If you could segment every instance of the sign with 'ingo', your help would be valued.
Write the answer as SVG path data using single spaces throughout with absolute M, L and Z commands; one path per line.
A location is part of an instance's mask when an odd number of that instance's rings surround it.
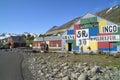
M 87 46 L 89 45 L 88 37 L 89 39 L 89 30 L 87 29 L 83 29 L 81 30 L 76 30 L 76 45 L 79 46 L 84 46 L 82 45 Z
M 103 34 L 104 33 L 114 33 L 118 32 L 118 26 L 116 25 L 108 25 L 104 27 L 102 27 Z

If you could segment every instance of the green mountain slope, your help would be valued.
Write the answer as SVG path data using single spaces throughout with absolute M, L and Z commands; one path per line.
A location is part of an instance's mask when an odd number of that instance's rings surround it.
M 112 7 L 101 11 L 96 13 L 96 15 L 106 19 L 115 23 L 120 24 L 120 5 L 118 5 L 113 7 Z

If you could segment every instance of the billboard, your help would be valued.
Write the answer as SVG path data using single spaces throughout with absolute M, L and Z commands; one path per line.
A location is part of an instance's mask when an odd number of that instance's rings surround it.
M 104 27 L 102 27 L 103 33 L 117 33 L 118 31 L 118 26 L 116 25 L 108 25 Z
M 84 29 L 80 30 L 76 30 L 76 45 L 79 46 L 88 46 L 89 44 L 89 39 L 88 41 L 89 37 L 89 29 Z

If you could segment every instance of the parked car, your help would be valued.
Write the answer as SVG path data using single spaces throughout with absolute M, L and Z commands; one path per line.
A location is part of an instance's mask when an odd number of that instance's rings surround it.
M 0 45 L 0 49 L 4 49 L 4 47 L 1 43 Z
M 0 44 L 0 49 L 9 49 L 10 47 L 8 45 L 4 45 Z

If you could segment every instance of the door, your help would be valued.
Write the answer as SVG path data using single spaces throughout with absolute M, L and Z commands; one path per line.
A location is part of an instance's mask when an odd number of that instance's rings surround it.
M 72 51 L 72 43 L 68 43 L 68 51 Z

